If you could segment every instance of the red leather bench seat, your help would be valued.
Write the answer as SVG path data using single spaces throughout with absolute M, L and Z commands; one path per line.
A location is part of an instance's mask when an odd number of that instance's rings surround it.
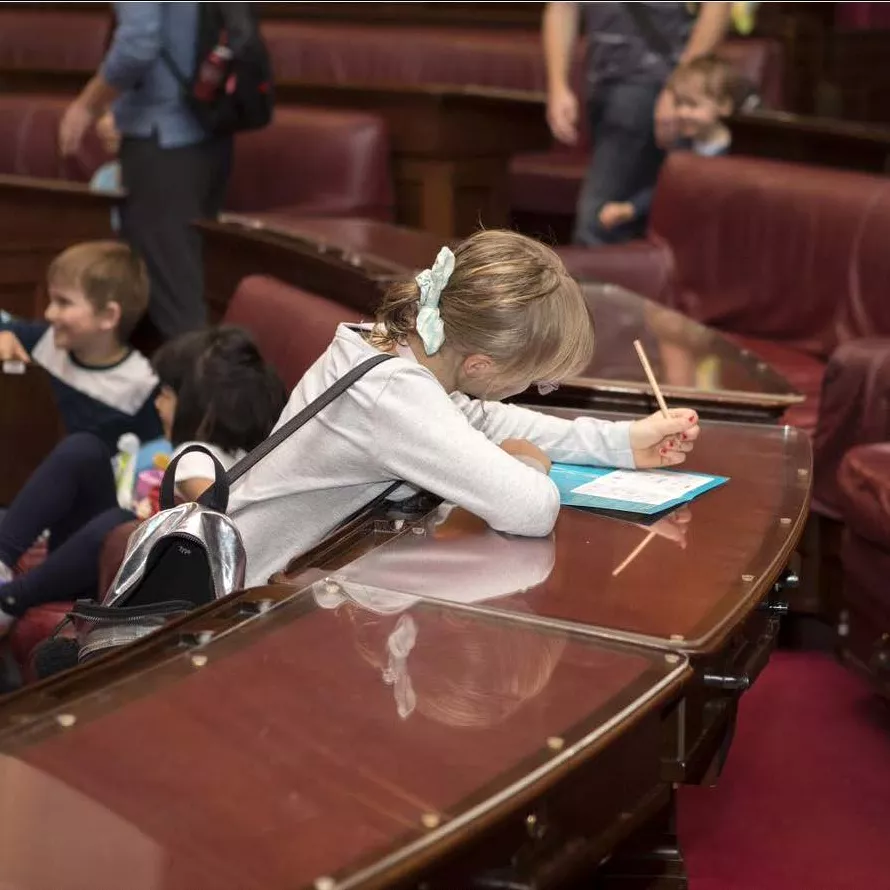
M 223 322 L 242 326 L 252 333 L 265 359 L 274 366 L 289 389 L 293 388 L 307 370 L 328 346 L 339 323 L 362 321 L 361 316 L 353 310 L 325 298 L 292 286 L 269 276 L 255 275 L 246 278 L 241 282 L 228 306 Z
M 782 418 L 785 423 L 812 433 L 816 429 L 818 421 L 825 364 L 822 360 L 797 350 L 769 340 L 745 337 L 728 333 L 726 337 L 742 348 L 746 349 L 769 365 L 786 379 L 795 390 L 806 397 L 806 402 L 790 407 Z
M 390 150 L 386 126 L 379 116 L 369 112 L 295 107 L 277 108 L 273 123 L 265 129 L 237 136 L 233 167 L 227 198 L 227 209 L 242 212 L 274 210 L 295 215 L 362 216 L 379 219 L 391 219 L 394 196 L 389 164 Z M 92 130 L 75 159 L 61 159 L 58 149 L 58 125 L 70 99 L 59 96 L 38 94 L 0 95 L 0 173 L 85 182 L 108 157 Z
M 890 585 L 887 580 L 890 575 L 890 441 L 854 447 L 844 456 L 838 476 L 841 511 L 845 524 L 841 555 L 844 572 L 844 604 L 847 612 L 841 623 L 843 630 L 839 640 L 842 653 L 851 661 L 869 672 L 885 695 L 890 696 Z
M 78 155 L 70 159 L 61 159 L 58 149 L 58 129 L 61 118 L 70 101 L 68 97 L 40 94 L 0 94 L 0 174 L 75 181 L 88 181 L 97 168 L 108 159 L 93 131 L 88 134 Z
M 39 8 L 45 4 L 11 4 L 0 11 L 0 69 L 19 69 L 48 72 L 56 70 L 93 71 L 99 66 L 104 55 L 112 19 L 110 7 L 107 12 L 81 9 L 81 4 L 65 4 L 69 9 L 48 10 Z
M 263 33 L 268 45 L 276 77 L 279 81 L 304 81 L 329 84 L 404 85 L 468 85 L 540 92 L 546 86 L 539 34 L 532 31 L 386 25 L 352 25 L 311 23 L 295 21 L 265 21 Z
M 814 451 L 819 457 L 814 469 L 814 506 L 821 514 L 837 519 L 841 518 L 842 495 L 839 489 L 838 469 L 845 455 L 855 446 L 890 441 L 890 338 L 871 337 L 851 340 L 838 347 L 832 355 L 825 373 L 822 398 L 821 420 L 815 432 Z
M 237 137 L 234 165 L 227 194 L 226 209 L 237 212 L 269 211 L 306 216 L 361 216 L 380 219 L 391 219 L 394 197 L 389 165 L 390 152 L 387 131 L 381 118 L 373 113 L 297 107 L 278 107 L 272 125 L 260 131 L 242 134 Z

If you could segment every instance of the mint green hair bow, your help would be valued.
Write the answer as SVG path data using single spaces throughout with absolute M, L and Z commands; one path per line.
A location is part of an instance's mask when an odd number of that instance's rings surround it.
M 430 356 L 438 352 L 444 342 L 444 324 L 441 318 L 439 307 L 441 294 L 448 282 L 455 266 L 455 256 L 448 247 L 442 247 L 431 269 L 423 270 L 414 278 L 420 289 L 419 308 L 416 321 L 416 329 L 423 343 L 426 354 Z

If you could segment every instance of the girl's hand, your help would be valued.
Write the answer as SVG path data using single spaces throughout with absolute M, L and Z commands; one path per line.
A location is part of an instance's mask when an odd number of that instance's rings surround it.
M 548 474 L 551 467 L 551 461 L 545 452 L 529 441 L 521 439 L 506 439 L 500 445 L 501 449 L 518 459 L 522 460 L 527 458 L 539 464 L 542 472 Z
M 685 462 L 686 454 L 693 450 L 694 443 L 700 434 L 697 413 L 690 409 L 670 409 L 668 419 L 659 412 L 630 424 L 630 441 L 636 468 L 642 469 L 677 465 Z

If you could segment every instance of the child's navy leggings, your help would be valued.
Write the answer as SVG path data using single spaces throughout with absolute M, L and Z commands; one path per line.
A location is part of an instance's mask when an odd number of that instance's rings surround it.
M 9 614 L 20 616 L 29 608 L 48 602 L 97 597 L 101 548 L 106 535 L 117 526 L 135 518 L 133 513 L 118 507 L 110 454 L 104 443 L 91 433 L 76 433 L 65 438 L 42 463 L 19 493 L 0 523 L 0 560 L 11 569 L 44 530 L 49 530 L 48 555 L 43 563 L 0 587 L 0 608 Z

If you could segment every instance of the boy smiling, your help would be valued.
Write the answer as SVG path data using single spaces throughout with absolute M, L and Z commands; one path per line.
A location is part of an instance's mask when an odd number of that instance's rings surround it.
M 50 266 L 47 279 L 49 299 L 44 322 L 23 321 L 0 312 L 0 361 L 17 360 L 42 366 L 51 375 L 54 394 L 67 433 L 90 431 L 104 440 L 113 454 L 120 434 L 133 431 L 142 442 L 160 437 L 161 426 L 153 401 L 158 382 L 146 357 L 128 345 L 129 337 L 148 305 L 148 276 L 143 262 L 122 242 L 103 241 L 75 245 L 58 256 Z

